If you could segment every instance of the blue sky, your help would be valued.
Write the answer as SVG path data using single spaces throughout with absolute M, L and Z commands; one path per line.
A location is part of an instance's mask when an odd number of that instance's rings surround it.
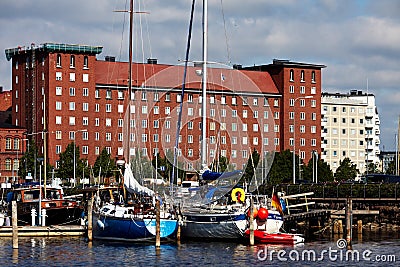
M 400 1 L 394 0 L 366 1 L 336 0 L 209 0 L 209 60 L 240 65 L 269 64 L 275 58 L 311 63 L 322 64 L 328 66 L 323 71 L 323 92 L 347 92 L 352 89 L 366 90 L 368 78 L 369 92 L 376 95 L 378 110 L 381 120 L 381 150 L 395 149 L 395 136 L 398 122 L 400 97 Z M 112 12 L 129 6 L 129 0 L 90 0 L 80 1 L 74 0 L 64 1 L 42 0 L 31 1 L 25 0 L 1 0 L 0 5 L 0 50 L 3 54 L 0 58 L 0 85 L 10 90 L 11 66 L 3 53 L 6 48 L 51 42 L 97 45 L 104 46 L 103 52 L 98 58 L 102 59 L 107 55 L 112 55 L 123 61 L 127 61 L 127 24 L 122 28 L 127 19 L 123 13 Z M 135 15 L 137 25 L 142 24 L 141 38 L 136 39 L 135 61 L 143 61 L 150 57 L 157 58 L 160 63 L 177 64 L 184 56 L 191 1 L 187 0 L 162 1 L 158 0 L 135 0 L 136 4 L 141 10 L 150 12 L 146 15 Z M 192 60 L 201 59 L 201 1 L 198 0 L 191 56 Z

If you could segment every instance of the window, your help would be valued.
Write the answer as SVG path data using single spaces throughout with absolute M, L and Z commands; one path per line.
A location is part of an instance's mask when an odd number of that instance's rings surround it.
M 296 99 L 290 99 L 289 102 L 289 104 L 291 107 L 294 106 L 295 100 Z
M 165 102 L 169 102 L 170 100 L 170 93 L 166 93 L 165 96 Z
M 279 107 L 279 100 L 278 99 L 274 99 L 274 107 Z
M 258 132 L 258 124 L 253 124 L 253 132 Z
M 142 129 L 147 128 L 147 120 L 142 120 L 141 123 L 141 127 L 144 128 Z
M 96 89 L 95 92 L 95 98 L 100 98 L 100 93 L 99 89 Z
M 56 95 L 62 95 L 62 87 L 56 87 Z
M 82 78 L 83 82 L 89 82 L 89 74 L 83 74 Z
M 305 107 L 305 99 L 300 99 L 300 105 L 301 107 Z
M 305 133 L 305 129 L 306 129 L 305 125 L 300 125 L 300 131 L 301 133 Z
M 58 101 L 56 101 L 56 110 L 62 110 L 62 102 Z
M 232 123 L 232 131 L 237 131 L 237 124 L 236 123 Z
M 279 119 L 279 112 L 274 112 L 274 119 Z
M 279 132 L 279 125 L 274 125 L 274 132 Z
M 312 113 L 312 120 L 315 121 L 317 117 L 317 114 L 316 113 Z
M 300 78 L 301 82 L 302 82 L 306 81 L 304 79 L 304 70 L 301 70 L 301 73 Z
M 311 126 L 311 133 L 316 133 L 316 126 Z
M 247 110 L 243 110 L 243 118 L 247 118 L 247 116 L 248 118 L 247 113 L 248 115 Z
M 88 69 L 88 56 L 84 56 L 83 68 L 86 69 Z
M 112 137 L 111 133 L 107 132 L 105 135 L 106 141 L 111 141 L 111 137 Z
M 61 81 L 62 79 L 62 72 L 56 72 L 56 79 L 57 81 Z
M 178 103 L 182 102 L 182 95 L 181 94 L 177 94 L 176 98 L 176 102 Z
M 147 108 L 147 106 L 142 106 L 142 114 L 147 114 L 148 113 Z
M 112 125 L 111 126 L 112 120 L 111 118 L 106 118 L 106 127 L 111 127 Z
M 88 121 L 89 121 L 88 117 L 83 117 L 82 120 L 82 125 L 87 126 L 88 125 Z
M 69 110 L 75 110 L 75 102 L 69 102 Z
M 243 105 L 248 105 L 248 98 L 244 96 L 242 98 Z
M 290 70 L 290 81 L 294 81 L 294 70 Z
M 289 88 L 289 92 L 293 94 L 294 92 L 294 85 L 290 85 Z
M 305 146 L 306 140 L 305 142 L 305 138 L 300 138 L 300 146 Z
M 87 155 L 88 153 L 88 146 L 82 146 L 82 154 Z
M 316 100 L 311 100 L 311 107 L 316 107 Z
M 111 89 L 107 89 L 106 92 L 106 99 L 112 99 L 112 93 Z
M 62 151 L 62 146 L 60 145 L 56 145 L 56 152 L 55 150 L 56 154 L 60 154 Z
M 56 131 L 55 135 L 57 140 L 61 140 L 62 138 L 62 131 Z
M 88 137 L 89 135 L 87 131 L 83 131 L 82 134 L 82 140 L 88 140 Z
M 89 103 L 82 103 L 82 110 L 85 111 L 89 111 Z
M 110 113 L 112 109 L 112 105 L 110 104 L 106 104 L 106 112 Z
M 311 139 L 311 146 L 316 146 L 316 139 Z
M 123 127 L 123 121 L 124 123 L 123 119 L 118 119 L 117 124 L 118 122 L 118 127 L 121 127 L 119 128 Z
M 95 104 L 95 112 L 99 112 L 100 108 L 100 105 L 99 104 Z
M 193 94 L 188 94 L 188 102 L 191 103 L 193 102 Z
M 300 120 L 305 120 L 305 112 L 300 112 Z
M 269 130 L 269 125 L 268 124 L 264 124 L 263 127 L 263 132 L 268 132 Z
M 70 75 L 70 78 L 69 78 L 71 82 L 74 82 L 75 80 L 75 73 L 70 73 L 69 77 Z
M 69 125 L 75 125 L 75 117 L 69 117 Z
M 71 96 L 75 96 L 75 88 L 74 87 L 70 87 L 69 90 L 69 95 Z
M 274 145 L 277 146 L 279 145 L 279 138 L 274 138 Z
M 89 96 L 89 92 L 88 88 L 83 88 L 82 91 L 82 95 L 85 97 Z
M 61 67 L 62 66 L 61 63 L 62 63 L 61 56 L 60 54 L 57 54 L 57 60 L 56 67 Z
M 268 111 L 264 111 L 264 119 L 268 119 L 269 115 L 269 112 Z
M 72 55 L 70 57 L 70 68 L 75 68 L 75 57 L 76 56 Z
M 247 131 L 247 124 L 242 124 L 242 131 L 245 131 L 243 132 Z
M 258 118 L 258 111 L 255 110 L 253 113 L 253 118 Z
M 237 110 L 232 110 L 232 117 L 237 117 Z
M 289 132 L 293 133 L 294 131 L 294 125 L 289 125 Z
M 193 143 L 193 135 L 188 135 L 187 139 L 188 141 L 186 142 L 190 143 Z M 211 144 L 211 140 L 210 138 L 210 142 Z
M 269 106 L 268 99 L 266 96 L 264 99 L 264 106 Z
M 231 101 L 232 103 L 232 105 L 237 105 L 237 98 L 236 97 L 232 97 Z
M 56 116 L 56 123 L 57 125 L 61 125 L 62 121 L 62 117 L 60 116 Z
M 215 109 L 210 109 L 210 117 L 215 117 Z
M 316 94 L 316 87 L 311 87 L 311 89 L 310 93 L 312 94 Z
M 100 138 L 100 136 L 99 132 L 95 132 L 95 139 L 97 142 Z
M 300 86 L 300 92 L 301 94 L 305 94 L 305 86 Z
M 314 83 L 316 82 L 315 73 L 315 71 L 312 71 L 311 76 L 311 82 Z
M 221 96 L 221 103 L 222 105 L 226 105 L 226 96 Z

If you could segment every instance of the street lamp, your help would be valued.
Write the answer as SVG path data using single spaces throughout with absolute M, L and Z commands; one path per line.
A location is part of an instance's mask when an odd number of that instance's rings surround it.
M 296 129 L 295 111 L 295 103 L 300 99 L 306 99 L 313 98 L 312 94 L 308 96 L 301 96 L 296 98 L 293 103 L 293 128 L 294 126 L 293 133 L 293 184 L 297 183 L 296 182 L 296 162 L 295 158 L 296 146 L 296 135 L 295 137 Z
M 71 131 L 74 132 L 73 147 L 73 178 L 74 186 L 76 186 L 76 149 L 75 145 L 76 135 L 77 132 L 86 132 L 87 130 L 88 129 L 83 129 L 81 130 Z

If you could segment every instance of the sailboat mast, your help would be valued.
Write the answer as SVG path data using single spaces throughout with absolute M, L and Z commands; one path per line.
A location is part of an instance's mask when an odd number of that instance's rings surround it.
M 133 57 L 132 53 L 133 49 L 133 43 L 132 45 L 133 37 L 133 0 L 130 0 L 130 7 L 129 16 L 130 20 L 129 35 L 129 66 L 128 87 L 128 93 L 129 97 L 128 104 L 128 108 L 129 112 L 128 113 L 128 125 L 127 123 L 128 130 L 128 134 L 127 139 L 128 137 L 128 143 L 127 141 L 128 146 L 125 151 L 126 151 L 126 155 L 127 159 L 125 159 L 129 164 L 130 162 L 130 144 L 131 138 L 130 134 L 131 126 L 131 118 L 130 105 L 132 98 L 132 61 Z
M 207 168 L 207 160 L 206 155 L 207 148 L 206 135 L 207 131 L 206 114 L 207 116 L 206 105 L 207 101 L 206 97 L 207 81 L 207 52 L 208 34 L 207 36 L 208 28 L 208 15 L 207 10 L 208 0 L 203 0 L 203 18 L 202 22 L 203 34 L 203 53 L 202 76 L 202 127 L 201 158 L 201 164 L 203 170 Z

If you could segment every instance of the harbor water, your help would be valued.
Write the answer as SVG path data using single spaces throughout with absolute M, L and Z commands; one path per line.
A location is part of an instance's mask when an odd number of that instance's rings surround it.
M 286 247 L 282 246 L 262 245 L 251 246 L 244 244 L 221 242 L 183 242 L 179 245 L 174 243 L 161 245 L 160 249 L 156 249 L 154 245 L 147 245 L 103 242 L 97 241 L 89 243 L 82 237 L 27 238 L 19 237 L 19 249 L 12 249 L 12 238 L 0 238 L 0 266 L 140 266 L 184 266 L 188 265 L 201 266 L 207 265 L 218 266 L 342 266 L 400 266 L 400 233 L 384 233 L 376 232 L 365 234 L 361 240 L 354 239 L 352 253 L 344 248 L 345 240 L 339 239 L 307 241 L 303 246 L 292 246 Z

